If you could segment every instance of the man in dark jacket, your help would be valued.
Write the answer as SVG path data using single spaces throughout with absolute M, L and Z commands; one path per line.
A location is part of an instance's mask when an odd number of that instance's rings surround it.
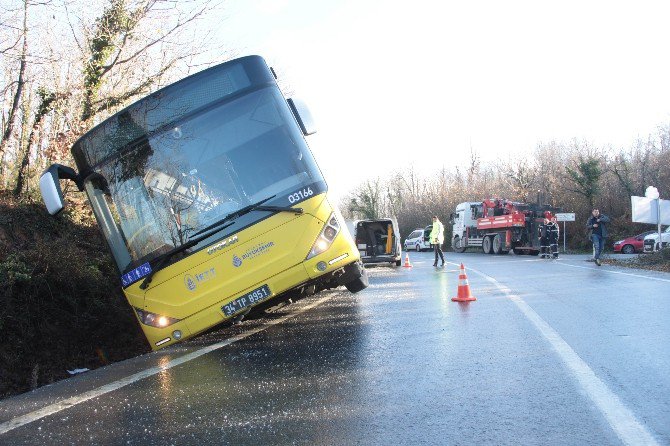
M 607 236 L 607 225 L 610 221 L 609 217 L 603 214 L 602 215 L 598 209 L 592 209 L 592 215 L 588 220 L 586 225 L 590 232 L 594 248 L 594 257 L 595 263 L 599 266 L 601 265 L 600 256 L 604 248 L 605 240 Z

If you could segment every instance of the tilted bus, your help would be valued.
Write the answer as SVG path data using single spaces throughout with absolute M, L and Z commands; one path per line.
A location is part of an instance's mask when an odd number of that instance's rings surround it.
M 57 214 L 64 206 L 59 179 L 72 179 L 87 195 L 120 273 L 123 290 L 152 348 L 158 349 L 195 335 L 231 318 L 240 318 L 255 306 L 307 295 L 323 289 L 344 285 L 353 293 L 366 288 L 368 280 L 357 249 L 328 193 L 327 185 L 303 136 L 314 133 L 309 113 L 299 101 L 286 100 L 278 88 L 273 72 L 260 56 L 248 56 L 215 66 L 161 89 L 117 113 L 83 135 L 71 148 L 77 169 L 54 164 L 39 178 L 43 198 L 50 214 Z

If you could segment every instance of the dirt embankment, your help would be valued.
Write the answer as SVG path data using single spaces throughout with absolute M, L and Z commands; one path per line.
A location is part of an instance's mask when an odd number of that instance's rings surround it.
M 150 350 L 121 291 L 117 272 L 89 209 L 83 202 L 74 202 L 57 218 L 50 217 L 40 202 L 32 200 L 16 201 L 0 191 L 0 344 L 0 398 L 25 391 L 69 376 L 67 370 L 82 368 L 92 369 L 108 363 L 128 358 Z
M 670 249 L 664 249 L 659 252 L 641 255 L 635 258 L 622 260 L 621 259 L 611 258 L 604 260 L 605 263 L 613 264 L 626 267 L 637 268 L 657 271 L 670 272 Z

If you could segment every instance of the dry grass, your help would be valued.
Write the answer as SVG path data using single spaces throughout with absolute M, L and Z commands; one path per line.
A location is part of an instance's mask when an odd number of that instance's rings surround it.
M 605 263 L 627 267 L 666 272 L 670 272 L 670 249 L 664 249 L 659 252 L 641 255 L 635 258 L 622 260 L 609 258 L 602 261 Z

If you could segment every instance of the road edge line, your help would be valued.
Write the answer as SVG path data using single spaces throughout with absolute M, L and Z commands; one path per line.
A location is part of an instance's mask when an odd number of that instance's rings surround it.
M 582 389 L 601 412 L 621 441 L 627 445 L 660 445 L 654 437 L 637 419 L 634 414 L 621 400 L 595 373 L 589 366 L 552 327 L 521 298 L 510 289 L 489 275 L 469 267 L 467 270 L 477 274 L 493 284 L 514 303 L 524 315 L 538 330 L 556 352 L 580 385 Z
M 223 341 L 202 348 L 169 361 L 163 365 L 150 368 L 86 392 L 78 396 L 67 398 L 57 403 L 51 404 L 40 409 L 11 419 L 0 424 L 0 435 L 4 434 L 25 425 L 103 395 L 182 364 L 242 340 L 299 315 L 319 305 L 333 296 L 325 296 L 307 305 L 298 311 L 281 317 L 244 333 L 236 335 Z
M 592 267 L 579 265 L 575 265 L 564 262 L 560 262 L 559 265 L 575 268 L 585 269 L 590 270 L 607 272 L 608 273 L 617 274 L 635 277 L 658 281 L 665 282 L 670 282 L 670 279 L 668 279 L 657 277 L 649 276 L 641 274 L 630 273 L 622 271 L 615 271 L 607 268 L 597 267 Z

